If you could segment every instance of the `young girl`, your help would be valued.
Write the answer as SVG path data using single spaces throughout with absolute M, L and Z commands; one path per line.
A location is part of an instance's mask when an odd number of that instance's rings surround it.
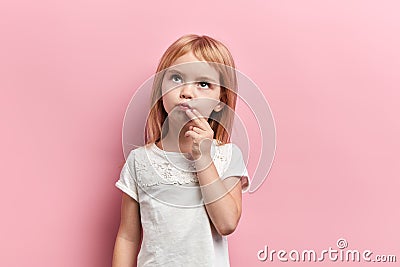
M 220 42 L 207 36 L 185 35 L 180 38 L 169 47 L 161 58 L 153 84 L 152 103 L 146 126 L 146 145 L 131 151 L 122 170 L 116 186 L 123 191 L 121 210 L 121 221 L 114 248 L 113 267 L 132 266 L 208 266 L 222 267 L 229 266 L 227 235 L 231 234 L 237 226 L 241 215 L 242 203 L 242 194 L 249 186 L 248 175 L 240 149 L 230 142 L 230 134 L 237 97 L 236 93 L 237 85 L 234 61 L 228 49 Z

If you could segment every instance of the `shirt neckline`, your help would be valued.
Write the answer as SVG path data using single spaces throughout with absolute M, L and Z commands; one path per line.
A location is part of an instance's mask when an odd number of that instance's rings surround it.
M 184 155 L 188 155 L 191 153 L 185 153 L 173 151 L 167 151 L 160 148 L 154 143 L 153 142 L 152 147 L 153 149 L 158 152 L 165 154 L 175 154 Z
M 181 152 L 171 151 L 166 151 L 158 147 L 154 142 L 151 147 L 153 150 L 154 151 L 160 154 L 167 154 L 171 155 L 190 156 L 190 153 L 184 152 L 186 153 Z M 216 141 L 217 140 L 213 139 L 212 147 L 215 146 L 216 142 Z

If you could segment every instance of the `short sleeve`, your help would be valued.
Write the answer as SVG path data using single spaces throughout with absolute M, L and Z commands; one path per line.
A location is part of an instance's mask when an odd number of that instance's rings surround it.
M 134 150 L 132 150 L 129 154 L 127 159 L 121 171 L 119 180 L 115 183 L 115 186 L 130 196 L 137 201 L 139 201 L 136 178 L 135 161 Z
M 222 173 L 221 179 L 224 179 L 232 176 L 241 177 L 242 188 L 242 192 L 246 192 L 249 188 L 250 182 L 248 172 L 245 163 L 243 159 L 242 153 L 239 147 L 234 144 L 232 144 L 231 155 L 229 164 L 227 168 L 223 174 Z

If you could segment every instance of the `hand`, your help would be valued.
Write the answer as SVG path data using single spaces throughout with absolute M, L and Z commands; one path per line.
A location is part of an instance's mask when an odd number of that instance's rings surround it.
M 214 135 L 214 131 L 213 131 L 205 117 L 200 114 L 197 110 L 193 109 L 189 109 L 185 111 L 188 116 L 195 124 L 194 126 L 190 126 L 188 131 L 185 133 L 185 137 L 189 137 L 192 138 L 192 157 L 196 160 L 201 159 L 204 164 L 209 162 L 211 158 L 211 147 Z

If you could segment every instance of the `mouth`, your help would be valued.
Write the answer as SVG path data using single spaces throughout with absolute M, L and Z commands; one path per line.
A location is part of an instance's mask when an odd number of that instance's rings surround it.
M 177 105 L 181 110 L 184 110 L 191 109 L 191 106 L 187 103 L 181 103 Z

